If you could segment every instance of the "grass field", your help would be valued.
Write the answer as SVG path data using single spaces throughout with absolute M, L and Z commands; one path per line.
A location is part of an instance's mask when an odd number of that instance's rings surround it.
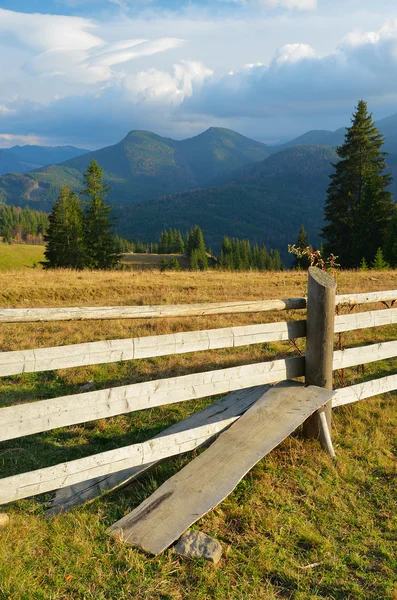
M 12 245 L 0 243 L 0 271 L 7 270 L 24 269 L 29 268 L 40 267 L 39 263 L 44 260 L 44 246 L 29 245 L 23 244 L 12 244 Z
M 191 459 L 190 455 L 167 460 L 125 489 L 48 521 L 43 515 L 46 496 L 20 501 L 2 508 L 11 516 L 11 524 L 0 532 L 0 599 L 15 600 L 137 600 L 278 599 L 397 600 L 397 395 L 392 393 L 334 410 L 333 439 L 338 458 L 333 462 L 314 441 L 305 440 L 298 431 L 260 462 L 225 501 L 195 525 L 220 541 L 226 553 L 217 567 L 178 557 L 171 548 L 155 559 L 105 535 L 105 528 L 132 509 Z M 139 305 L 291 297 L 305 295 L 306 273 L 178 273 L 151 271 L 133 272 L 49 272 L 35 269 L 1 273 L 0 307 Z M 0 382 L 0 406 L 5 406 L 74 393 L 89 380 L 99 388 L 295 355 L 296 350 L 290 341 L 237 348 L 3 378 Z M 2 477 L 142 441 L 213 401 L 213 397 L 51 431 L 0 444 L 0 472 Z M 18 324 L 0 325 L 0 347 L 4 351 L 259 322 L 303 318 L 304 311 L 169 319 Z M 397 289 L 397 271 L 342 273 L 338 275 L 338 293 Z M 343 334 L 346 346 L 397 339 L 396 325 Z M 345 371 L 348 384 L 396 372 L 396 358 Z M 341 384 L 336 374 L 335 388 Z

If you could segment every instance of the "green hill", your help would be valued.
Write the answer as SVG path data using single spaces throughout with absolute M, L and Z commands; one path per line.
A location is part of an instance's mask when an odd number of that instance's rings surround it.
M 245 164 L 262 160 L 270 154 L 267 147 L 263 144 L 249 139 L 231 130 L 212 128 L 203 133 L 187 140 L 178 141 L 162 137 L 148 131 L 132 131 L 118 144 L 79 156 L 60 164 L 47 166 L 30 173 L 18 174 L 13 173 L 0 177 L 0 199 L 10 204 L 28 204 L 32 207 L 43 210 L 49 210 L 63 182 L 77 190 L 82 187 L 82 176 L 92 158 L 96 159 L 105 171 L 105 180 L 112 188 L 107 200 L 117 206 L 125 206 L 150 200 L 158 196 L 209 185 L 215 177 L 228 173 Z
M 331 148 L 296 146 L 270 156 L 262 162 L 233 173 L 230 182 L 220 186 L 205 188 L 161 197 L 147 203 L 132 207 L 120 209 L 120 228 L 124 234 L 140 239 L 156 239 L 164 228 L 173 227 L 184 231 L 196 223 L 202 228 L 207 242 L 214 250 L 218 250 L 223 236 L 249 237 L 251 241 L 265 242 L 269 247 L 278 248 L 285 256 L 287 244 L 294 242 L 300 225 L 304 223 L 312 242 L 318 242 L 318 236 L 323 220 L 323 208 L 329 173 L 332 169 L 331 162 L 337 160 L 336 152 Z

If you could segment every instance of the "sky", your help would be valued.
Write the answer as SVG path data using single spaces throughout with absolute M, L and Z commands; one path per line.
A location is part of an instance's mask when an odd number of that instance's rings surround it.
M 178 0 L 0 0 L 0 148 L 17 144 L 72 145 L 92 149 L 119 142 L 131 129 L 145 129 L 175 139 L 191 137 L 212 126 L 229 128 L 266 143 L 280 143 L 312 129 L 335 129 L 347 125 L 358 99 L 365 99 L 377 119 L 397 113 L 397 2 L 393 0 Z

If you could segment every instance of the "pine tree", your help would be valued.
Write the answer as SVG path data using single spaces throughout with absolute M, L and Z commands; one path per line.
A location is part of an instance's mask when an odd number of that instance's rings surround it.
M 364 257 L 363 257 L 360 263 L 359 269 L 360 271 L 364 271 L 368 270 L 368 265 Z
M 110 189 L 108 185 L 103 183 L 103 170 L 96 161 L 92 159 L 84 175 L 85 188 L 81 193 L 90 199 L 84 203 L 84 237 L 87 259 L 87 266 L 94 269 L 108 269 L 112 268 L 118 264 L 120 260 L 120 256 L 113 231 L 114 226 L 110 217 L 112 207 L 105 202 L 106 196 Z
M 199 270 L 206 270 L 208 267 L 208 262 L 203 234 L 201 229 L 198 225 L 194 226 L 189 234 L 186 247 L 186 251 L 187 255 L 191 258 L 194 251 L 198 258 L 195 257 L 193 262 L 195 264 L 197 260 Z
M 200 254 L 198 250 L 197 249 L 193 249 L 190 256 L 190 270 L 195 271 L 199 270 L 200 269 L 199 264 L 199 260 Z
M 169 263 L 169 269 L 175 271 L 181 271 L 181 267 L 180 264 L 178 260 L 174 255 L 170 260 Z
M 358 266 L 362 257 L 368 262 L 372 259 L 378 247 L 383 245 L 386 230 L 392 216 L 393 204 L 392 195 L 387 189 L 392 180 L 391 174 L 384 172 L 386 168 L 385 153 L 381 151 L 384 138 L 376 128 L 373 121 L 372 114 L 368 114 L 367 103 L 360 100 L 352 119 L 352 126 L 347 130 L 343 145 L 337 148 L 337 153 L 340 158 L 339 162 L 333 165 L 335 172 L 330 176 L 331 182 L 328 188 L 325 209 L 325 219 L 328 224 L 323 229 L 323 236 L 327 241 L 325 250 L 327 254 L 332 253 L 338 256 L 342 266 L 346 268 Z
M 382 250 L 379 246 L 375 255 L 372 265 L 371 264 L 372 269 L 377 270 L 386 270 L 389 268 L 389 264 L 384 259 Z
M 49 226 L 48 231 L 44 238 L 46 243 L 45 257 L 46 261 L 43 264 L 45 268 L 71 268 L 80 269 L 85 266 L 86 259 L 83 241 L 83 217 L 80 203 L 76 195 L 64 184 L 57 200 L 54 204 L 52 211 L 49 217 Z
M 307 234 L 303 224 L 302 224 L 300 229 L 298 235 L 296 243 L 296 247 L 302 249 L 310 247 Z M 293 268 L 301 270 L 307 270 L 310 266 L 310 261 L 306 255 L 300 258 L 294 255 L 293 264 Z

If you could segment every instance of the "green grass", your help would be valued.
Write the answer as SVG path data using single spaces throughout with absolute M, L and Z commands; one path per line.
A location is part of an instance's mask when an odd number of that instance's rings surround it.
M 0 271 L 5 270 L 9 270 L 30 268 L 39 267 L 39 263 L 44 260 L 44 246 L 16 244 L 8 245 L 9 244 L 0 243 Z

